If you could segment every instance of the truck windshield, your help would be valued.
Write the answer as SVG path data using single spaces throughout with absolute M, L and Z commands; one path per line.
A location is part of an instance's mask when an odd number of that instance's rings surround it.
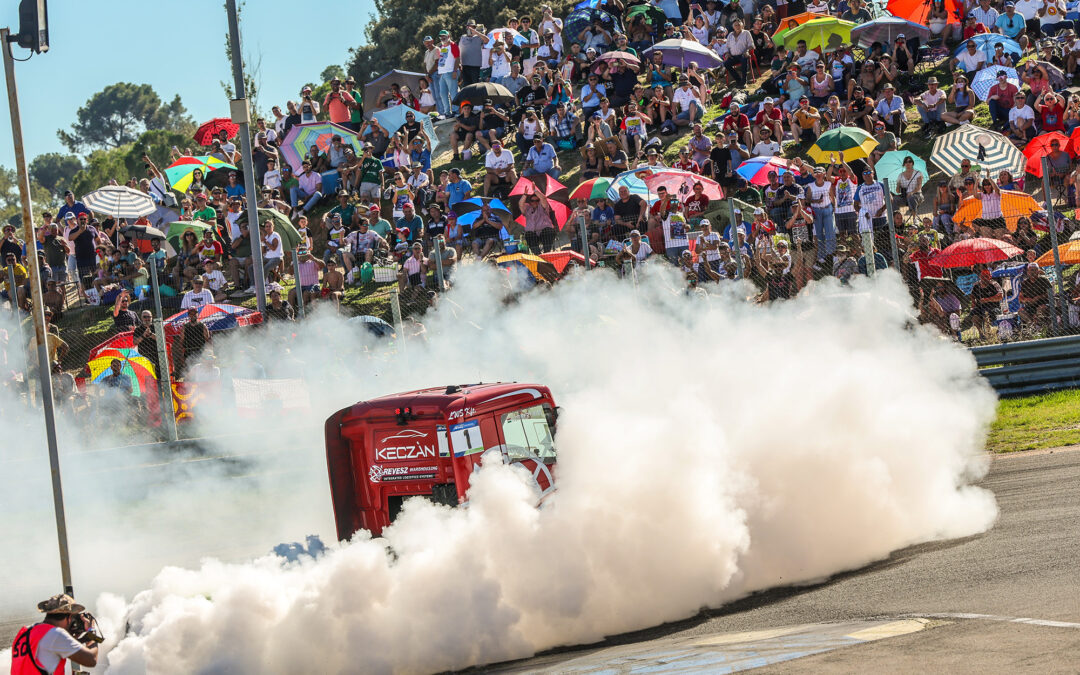
M 510 461 L 517 461 L 536 456 L 546 463 L 556 460 L 556 451 L 553 443 L 552 434 L 548 421 L 553 415 L 549 405 L 545 404 L 522 409 L 503 414 L 501 418 L 502 434 Z

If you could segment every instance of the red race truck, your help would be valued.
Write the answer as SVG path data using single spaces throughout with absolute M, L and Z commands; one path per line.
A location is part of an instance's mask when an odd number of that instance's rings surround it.
M 553 443 L 558 411 L 548 387 L 534 384 L 498 383 L 449 386 L 424 389 L 363 401 L 335 413 L 325 422 L 325 440 L 330 484 L 338 539 L 344 541 L 363 528 L 378 536 L 397 516 L 405 500 L 418 495 L 451 506 L 465 503 L 471 474 L 477 469 L 486 450 L 498 450 L 504 463 L 518 463 L 531 473 L 543 500 L 554 488 L 555 447 Z

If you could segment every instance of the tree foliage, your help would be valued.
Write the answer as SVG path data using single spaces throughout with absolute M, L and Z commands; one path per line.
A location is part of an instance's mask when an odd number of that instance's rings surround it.
M 40 155 L 30 162 L 29 169 L 31 179 L 50 192 L 55 199 L 59 201 L 62 197 L 63 192 L 71 187 L 71 181 L 77 172 L 82 169 L 82 161 L 77 155 L 58 153 L 53 152 Z
M 106 184 L 112 179 L 122 184 L 132 177 L 142 178 L 147 176 L 143 155 L 146 154 L 161 169 L 171 163 L 170 150 L 173 146 L 184 147 L 192 144 L 190 134 L 158 129 L 144 132 L 134 142 L 121 147 L 94 151 L 87 157 L 84 167 L 73 176 L 71 189 L 80 198 L 84 195 Z
M 20 192 L 18 188 L 17 171 L 0 166 L 0 222 L 20 225 L 22 221 L 21 215 L 22 211 Z M 39 215 L 42 210 L 52 206 L 53 200 L 48 190 L 31 180 L 30 193 L 35 214 Z
M 70 151 L 75 152 L 118 147 L 132 142 L 146 129 L 166 129 L 179 131 L 190 128 L 193 124 L 178 96 L 165 105 L 151 86 L 146 84 L 139 85 L 121 82 L 109 86 L 92 96 L 76 113 L 76 122 L 72 124 L 70 131 L 58 130 L 58 137 Z
M 320 82 L 327 83 L 336 77 L 339 79 L 344 80 L 346 76 L 344 69 L 341 66 L 334 64 L 326 66 L 320 74 Z
M 377 15 L 372 18 L 365 29 L 367 44 L 351 49 L 347 71 L 362 84 L 394 68 L 422 72 L 423 52 L 422 38 L 426 35 L 436 37 L 439 30 L 447 29 L 455 41 L 463 33 L 466 22 L 471 18 L 485 25 L 488 30 L 505 25 L 510 16 L 531 16 L 535 25 L 541 17 L 540 5 L 550 4 L 556 16 L 564 17 L 576 2 L 568 0 L 509 0 L 497 4 L 475 0 L 376 0 Z

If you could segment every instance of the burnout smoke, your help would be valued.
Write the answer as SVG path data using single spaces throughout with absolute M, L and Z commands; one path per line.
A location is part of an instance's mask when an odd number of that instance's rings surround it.
M 364 349 L 354 329 L 327 315 L 304 327 L 288 349 L 272 335 L 235 338 L 220 349 L 249 349 L 302 367 L 315 423 L 356 400 L 417 387 L 484 380 L 538 381 L 550 385 L 562 410 L 557 437 L 559 490 L 542 511 L 533 507 L 535 496 L 517 468 L 490 464 L 474 477 L 468 509 L 450 509 L 413 499 L 381 541 L 362 533 L 318 558 L 289 563 L 271 555 L 246 563 L 207 559 L 196 569 L 167 568 L 129 602 L 107 594 L 96 603 L 106 636 L 108 672 L 343 671 L 424 673 L 527 656 L 547 647 L 586 642 L 684 617 L 763 588 L 816 580 L 868 563 L 915 542 L 974 534 L 992 526 L 997 511 L 991 494 L 970 484 L 988 469 L 982 447 L 995 402 L 966 351 L 909 322 L 909 296 L 893 274 L 846 289 L 828 282 L 790 302 L 758 308 L 724 296 L 691 297 L 672 291 L 674 279 L 661 270 L 636 287 L 596 273 L 505 306 L 492 300 L 496 274 L 478 266 L 463 269 L 456 288 L 426 320 L 426 338 L 393 355 Z M 223 488 L 204 508 L 264 533 L 274 528 L 264 520 L 285 515 L 280 490 L 293 496 L 281 534 L 300 540 L 295 527 L 305 519 L 327 540 L 331 539 L 322 437 L 312 434 L 296 452 L 309 466 L 292 484 L 260 485 L 240 497 Z M 218 432 L 235 420 L 210 419 L 205 431 Z M 242 437 L 231 442 L 238 452 L 256 443 Z

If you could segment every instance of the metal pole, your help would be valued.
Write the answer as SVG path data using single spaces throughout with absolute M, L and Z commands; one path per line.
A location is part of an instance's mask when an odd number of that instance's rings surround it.
M 876 264 L 874 246 L 873 234 L 872 229 L 868 232 L 863 232 L 860 234 L 862 242 L 864 258 L 866 262 L 867 276 L 872 278 L 876 272 Z
M 255 178 L 249 129 L 250 113 L 246 96 L 242 62 L 238 19 L 235 0 L 226 0 L 233 70 L 235 95 L 242 104 L 244 112 L 242 120 L 233 119 L 239 126 L 238 134 L 240 138 L 248 216 L 248 229 L 252 260 L 254 281 L 258 309 L 265 317 L 266 307 L 265 280 L 260 242 L 259 223 L 256 194 L 257 188 Z
M 172 388 L 170 368 L 163 327 L 163 316 L 157 267 L 157 259 L 151 261 L 150 268 L 152 292 L 155 306 L 154 328 L 156 345 L 158 356 L 158 379 L 161 413 L 165 420 L 166 427 L 171 441 L 177 441 L 178 437 Z
M 441 293 L 445 291 L 444 278 L 444 271 L 442 261 L 442 246 L 441 235 L 432 238 L 432 251 L 435 259 L 436 275 L 437 292 Z
M 731 218 L 731 225 L 732 249 L 736 258 L 737 268 L 737 279 L 744 279 L 744 268 L 741 248 L 739 244 L 738 235 L 741 225 L 741 211 L 735 208 L 733 199 L 729 197 L 728 202 Z
M 584 267 L 586 272 L 590 269 L 591 259 L 588 241 L 588 235 L 585 216 L 583 214 L 580 218 L 580 224 L 579 229 L 582 247 L 582 253 L 585 259 Z
M 882 182 L 884 189 L 884 197 L 892 259 L 894 268 L 899 269 L 900 264 L 898 247 L 896 237 L 890 188 L 888 179 L 886 177 Z
M 1050 169 L 1048 157 L 1044 156 L 1042 162 L 1044 199 L 1047 211 L 1047 221 L 1052 247 L 1058 296 L 1062 301 L 1062 320 L 1061 325 L 1063 329 L 1068 321 L 1068 311 L 1065 302 L 1066 297 L 1063 286 L 1063 268 L 1060 257 L 1056 224 L 1056 218 L 1051 195 L 1051 188 L 1049 175 Z M 1051 306 L 1053 313 L 1053 323 L 1056 328 L 1058 323 L 1056 305 L 1052 301 Z
M 392 312 L 392 316 L 403 354 L 406 354 L 406 344 L 400 301 L 400 290 L 395 284 L 390 291 L 390 300 Z
M 51 368 L 45 325 L 43 296 L 38 258 L 36 252 L 29 179 L 26 165 L 13 57 L 10 48 L 10 31 L 6 28 L 0 28 L 0 41 L 2 45 L 16 167 L 21 200 L 23 233 L 27 248 L 32 299 L 32 314 L 37 345 L 39 376 L 41 386 L 52 481 L 53 497 L 63 585 L 66 593 L 73 595 L 66 524 L 56 436 Z
M 300 279 L 300 264 L 298 252 L 295 248 L 292 252 L 295 284 L 294 289 L 296 294 L 298 315 L 301 319 L 305 318 L 305 312 L 302 285 Z

